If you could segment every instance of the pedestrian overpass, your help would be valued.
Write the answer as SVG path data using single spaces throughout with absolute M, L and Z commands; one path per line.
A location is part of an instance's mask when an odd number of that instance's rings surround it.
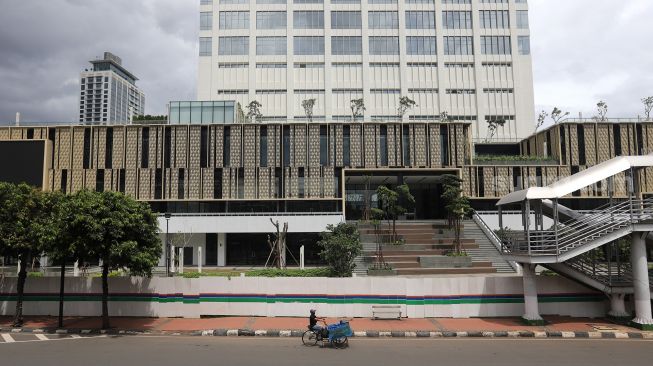
M 508 194 L 497 203 L 500 227 L 503 228 L 503 211 L 516 209 L 522 212 L 522 228 L 518 231 L 502 231 L 501 237 L 492 238 L 500 242 L 503 258 L 521 264 L 523 271 L 525 306 L 524 319 L 528 322 L 541 322 L 538 307 L 535 277 L 535 266 L 540 265 L 606 293 L 612 299 L 610 315 L 618 317 L 628 316 L 624 301 L 625 294 L 634 294 L 636 315 L 632 322 L 642 328 L 648 329 L 652 327 L 650 274 L 646 254 L 646 239 L 653 231 L 653 198 L 642 198 L 640 183 L 640 173 L 642 169 L 653 166 L 653 155 L 618 157 L 592 167 L 545 187 L 533 187 Z M 595 187 L 607 183 L 609 201 L 607 205 L 582 213 L 561 205 L 559 200 L 587 187 Z M 613 198 L 613 192 L 616 183 L 626 185 L 628 198 Z M 552 227 L 544 227 L 545 215 L 553 220 Z

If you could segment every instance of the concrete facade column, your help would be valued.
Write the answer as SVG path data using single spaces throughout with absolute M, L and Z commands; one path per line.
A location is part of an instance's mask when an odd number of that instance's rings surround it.
M 653 330 L 653 320 L 651 308 L 651 297 L 646 250 L 645 238 L 648 233 L 633 233 L 632 237 L 631 252 L 631 263 L 633 275 L 634 300 L 635 306 L 635 317 L 632 322 L 642 328 Z
M 525 308 L 525 313 L 522 318 L 526 323 L 533 324 L 539 324 L 544 322 L 539 313 L 539 309 L 535 269 L 537 265 L 534 264 L 522 263 L 523 275 L 524 300 Z
M 626 310 L 625 301 L 625 294 L 621 293 L 614 293 L 609 295 L 610 301 L 610 310 L 608 313 L 609 316 L 616 318 L 623 318 L 631 316 Z

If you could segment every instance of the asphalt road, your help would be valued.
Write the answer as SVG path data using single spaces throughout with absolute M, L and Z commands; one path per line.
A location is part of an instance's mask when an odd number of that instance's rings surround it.
M 556 365 L 590 365 L 594 366 L 607 365 L 651 365 L 653 357 L 653 341 L 623 340 L 555 340 L 495 339 L 491 340 L 475 339 L 409 339 L 405 340 L 389 339 L 352 339 L 348 349 L 336 349 L 302 346 L 299 338 L 277 339 L 206 337 L 159 337 L 147 336 L 59 338 L 34 340 L 27 336 L 21 336 L 13 342 L 0 342 L 0 364 L 28 366 L 35 365 L 95 365 L 99 366 L 132 365 L 146 366 L 185 365 L 226 365 L 230 366 L 247 365 L 281 365 L 285 366 L 304 365 L 397 365 L 402 366 L 425 365 L 487 366 L 498 365 Z

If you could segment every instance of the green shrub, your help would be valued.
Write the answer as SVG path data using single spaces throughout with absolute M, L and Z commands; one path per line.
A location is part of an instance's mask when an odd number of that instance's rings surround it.
M 522 155 L 479 155 L 474 158 L 475 162 L 534 162 L 555 162 L 557 161 L 549 157 L 538 156 Z
M 43 272 L 35 271 L 33 272 L 28 272 L 27 275 L 30 278 L 40 278 L 44 277 L 44 273 Z
M 202 274 L 201 274 L 198 272 L 186 272 L 182 274 L 183 278 L 200 278 Z
M 329 268 L 314 268 L 310 269 L 306 269 L 302 270 L 298 269 L 288 269 L 284 270 L 274 269 L 269 269 L 251 270 L 246 272 L 246 277 L 327 277 L 331 274 Z
M 327 231 L 320 234 L 321 238 L 318 244 L 321 249 L 320 256 L 328 265 L 332 276 L 337 277 L 351 277 L 355 266 L 354 260 L 362 253 L 362 246 L 358 229 L 355 225 L 343 222 L 335 226 L 330 224 L 327 228 Z

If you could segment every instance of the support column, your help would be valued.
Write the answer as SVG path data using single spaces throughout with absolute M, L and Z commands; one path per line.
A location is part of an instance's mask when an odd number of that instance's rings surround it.
M 649 282 L 645 238 L 648 233 L 633 233 L 632 237 L 631 252 L 631 262 L 633 277 L 634 299 L 636 313 L 635 317 L 632 321 L 637 328 L 648 330 L 653 330 L 653 320 L 651 308 L 651 294 Z
M 625 294 L 621 293 L 614 293 L 609 295 L 610 301 L 610 310 L 608 313 L 609 316 L 615 318 L 626 318 L 631 316 L 626 310 L 625 303 Z
M 525 313 L 522 318 L 524 322 L 530 325 L 541 325 L 545 323 L 539 313 L 539 308 L 537 290 L 535 269 L 537 265 L 533 264 L 523 263 L 522 267 Z

